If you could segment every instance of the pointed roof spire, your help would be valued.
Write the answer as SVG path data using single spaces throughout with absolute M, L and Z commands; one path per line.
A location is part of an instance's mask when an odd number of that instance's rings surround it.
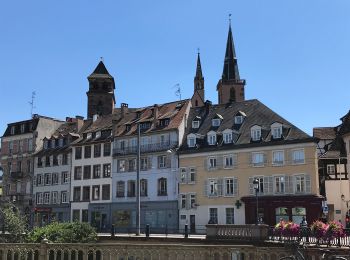
M 202 79 L 203 77 L 201 66 L 200 55 L 199 49 L 198 47 L 197 59 L 197 63 L 196 72 L 195 79 Z
M 240 78 L 239 74 L 237 60 L 234 45 L 231 26 L 231 14 L 229 14 L 229 28 L 227 42 L 225 56 L 223 72 L 222 77 L 223 80 L 239 80 Z
M 93 77 L 104 77 L 113 78 L 109 73 L 105 66 L 103 62 L 103 57 L 101 57 L 101 61 L 99 62 L 97 66 L 93 72 L 88 78 Z

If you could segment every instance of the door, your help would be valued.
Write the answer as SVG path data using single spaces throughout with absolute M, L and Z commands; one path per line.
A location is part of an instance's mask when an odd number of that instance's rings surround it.
M 195 219 L 195 215 L 190 215 L 190 233 L 196 233 L 196 228 Z

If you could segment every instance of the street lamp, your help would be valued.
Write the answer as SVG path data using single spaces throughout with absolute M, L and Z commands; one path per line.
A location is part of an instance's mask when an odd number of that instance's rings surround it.
M 258 206 L 258 196 L 259 184 L 259 180 L 256 178 L 254 178 L 253 182 L 253 186 L 255 190 L 256 194 L 256 226 L 259 222 Z

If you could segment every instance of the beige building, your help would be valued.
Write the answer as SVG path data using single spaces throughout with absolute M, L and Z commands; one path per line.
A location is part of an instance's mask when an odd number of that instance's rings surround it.
M 204 80 L 198 58 L 195 80 L 195 90 L 192 99 L 192 107 L 189 114 L 184 142 L 179 151 L 179 225 L 181 230 L 188 223 L 191 232 L 204 233 L 206 224 L 236 224 L 255 223 L 259 220 L 271 225 L 275 224 L 282 218 L 300 223 L 304 216 L 310 222 L 321 216 L 322 204 L 323 197 L 319 196 L 318 188 L 316 143 L 312 138 L 257 100 L 245 100 L 244 93 L 244 80 L 240 79 L 237 61 L 233 44 L 232 32 L 230 26 L 228 36 L 223 73 L 217 87 L 219 104 L 214 106 L 210 101 L 199 103 L 197 86 L 198 78 L 202 78 L 201 91 L 204 98 Z M 256 199 L 258 194 L 258 206 Z M 252 184 L 255 179 L 256 185 Z

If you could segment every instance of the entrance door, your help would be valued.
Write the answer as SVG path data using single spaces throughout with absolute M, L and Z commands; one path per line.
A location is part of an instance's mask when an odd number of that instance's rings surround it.
M 196 228 L 195 219 L 195 215 L 190 215 L 190 233 L 196 233 Z

